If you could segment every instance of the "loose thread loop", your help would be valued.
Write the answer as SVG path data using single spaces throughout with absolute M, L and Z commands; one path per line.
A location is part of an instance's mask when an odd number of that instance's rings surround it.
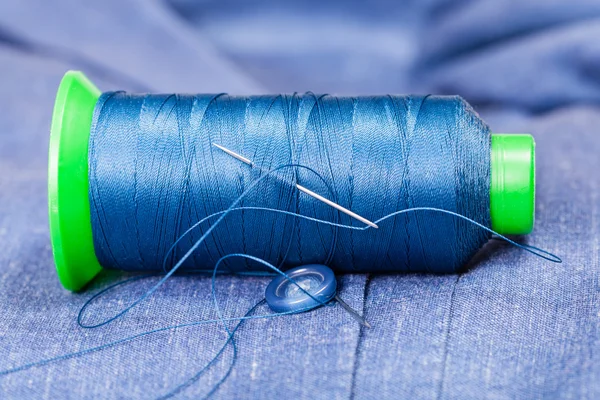
M 170 398 L 198 380 L 205 371 L 212 366 L 223 353 L 228 344 L 233 345 L 234 353 L 231 362 L 225 374 L 212 388 L 206 397 L 210 397 L 220 386 L 230 374 L 237 356 L 237 346 L 233 337 L 244 321 L 296 314 L 314 309 L 314 307 L 288 312 L 254 316 L 250 315 L 261 305 L 264 304 L 264 299 L 255 304 L 243 317 L 227 318 L 222 313 L 216 294 L 216 278 L 219 272 L 219 268 L 224 261 L 230 258 L 245 258 L 257 263 L 283 276 L 301 291 L 315 300 L 319 306 L 327 305 L 300 286 L 283 271 L 264 260 L 247 254 L 229 254 L 220 258 L 213 268 L 211 282 L 211 290 L 213 301 L 218 318 L 210 320 L 179 324 L 147 331 L 108 343 L 80 351 L 66 354 L 8 369 L 0 372 L 0 376 L 6 375 L 84 355 L 97 351 L 103 350 L 146 336 L 165 331 L 214 323 L 221 323 L 228 335 L 226 342 L 212 359 L 201 369 L 190 378 L 159 398 L 163 399 Z M 88 325 L 83 323 L 83 316 L 86 309 L 93 301 L 119 286 L 156 275 L 146 275 L 133 277 L 113 284 L 103 289 L 90 298 L 81 308 L 77 320 L 79 325 L 83 328 L 96 328 L 107 324 L 119 318 L 152 294 L 171 276 L 175 273 L 184 260 L 180 259 L 174 267 L 155 285 L 133 303 L 112 317 L 98 324 Z M 431 212 L 446 213 L 455 217 L 463 219 L 495 235 L 510 244 L 527 251 L 543 259 L 556 263 L 563 262 L 558 256 L 534 246 L 520 244 L 500 234 L 469 218 L 450 211 L 427 207 L 417 207 L 412 209 L 398 210 L 375 221 L 379 224 L 399 214 L 411 212 Z M 323 224 L 327 224 L 341 228 L 357 230 L 366 230 L 371 228 L 367 226 L 359 227 L 335 223 L 301 215 L 282 210 L 257 207 L 236 207 L 244 194 L 225 211 L 208 216 L 192 226 L 184 235 L 205 222 L 220 215 L 216 222 L 210 227 L 214 229 L 227 214 L 234 211 L 255 210 L 267 212 L 281 213 Z M 257 179 L 255 183 L 282 168 L 291 168 L 296 166 L 284 165 L 269 172 L 265 175 Z M 184 257 L 189 257 L 192 251 L 200 245 L 202 237 Z M 234 329 L 230 329 L 225 322 L 238 321 Z M 168 255 L 164 259 L 163 263 L 167 263 Z M 254 183 L 247 190 L 254 188 Z M 210 228 L 204 236 L 210 233 Z

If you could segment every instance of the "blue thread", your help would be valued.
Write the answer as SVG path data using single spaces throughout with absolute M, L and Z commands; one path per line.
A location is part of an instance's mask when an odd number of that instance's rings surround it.
M 415 207 L 430 207 L 453 211 L 489 227 L 490 131 L 459 97 L 388 96 L 345 98 L 329 96 L 293 95 L 238 97 L 223 95 L 134 95 L 118 92 L 103 94 L 96 107 L 90 140 L 90 199 L 95 251 L 103 267 L 127 270 L 159 270 L 170 246 L 192 225 L 207 215 L 225 210 L 243 193 L 247 194 L 238 206 L 255 206 L 283 210 L 345 225 L 354 224 L 348 217 L 295 190 L 290 183 L 297 182 L 372 220 L 399 210 Z M 273 213 L 258 213 L 245 209 L 226 218 L 218 230 L 211 230 L 201 247 L 182 265 L 183 269 L 210 269 L 221 256 L 232 253 L 251 254 L 285 268 L 312 263 L 327 264 L 337 272 L 396 272 L 411 271 L 456 272 L 489 238 L 488 233 L 454 218 L 426 213 L 398 216 L 377 231 L 349 231 Z M 301 165 L 314 171 L 289 168 L 278 171 L 276 177 L 260 182 L 256 191 L 245 191 L 260 173 L 211 146 L 214 141 L 251 158 L 261 170 L 268 171 L 283 165 Z M 202 226 L 176 245 L 168 268 L 207 232 Z M 228 268 L 233 271 L 249 270 L 250 263 L 229 261 Z
M 394 212 L 375 221 L 378 224 L 397 215 L 420 211 L 447 214 L 470 223 L 481 229 L 514 246 L 550 262 L 561 263 L 562 261 L 559 257 L 538 247 L 518 243 L 468 218 L 450 211 L 427 207 L 421 207 Z M 175 273 L 192 251 L 202 243 L 202 237 L 187 254 L 183 256 L 171 270 L 156 284 L 131 304 L 110 318 L 94 325 L 87 325 L 82 322 L 82 315 L 92 301 L 117 286 L 129 282 L 129 280 L 117 283 L 106 288 L 96 294 L 83 305 L 78 315 L 78 323 L 83 328 L 97 328 L 118 319 L 148 297 L 161 286 L 171 276 Z M 255 207 L 248 207 L 240 208 L 230 207 L 228 210 L 216 213 L 206 217 L 194 225 L 178 239 L 179 240 L 203 223 L 210 219 L 220 215 L 219 219 L 211 228 L 215 227 L 222 218 L 228 213 L 245 209 L 257 210 L 278 213 L 283 213 L 297 218 L 309 220 L 318 223 L 335 226 L 341 228 L 355 230 L 366 230 L 372 228 L 366 227 L 357 227 L 338 224 L 320 220 L 284 211 Z M 251 259 L 270 268 L 275 268 L 261 259 L 243 254 L 231 254 L 221 258 L 241 257 Z M 273 269 L 288 280 L 294 282 L 291 278 L 278 269 Z M 132 280 L 158 275 L 158 274 L 130 278 Z M 262 275 L 261 271 L 246 273 L 253 275 Z M 193 271 L 199 273 L 211 273 L 207 270 Z M 215 267 L 215 275 L 220 262 L 220 258 Z M 312 297 L 309 292 L 303 291 L 308 295 Z M 168 256 L 168 253 L 165 257 L 165 263 Z M 238 272 L 239 275 L 245 272 Z M 318 299 L 313 298 L 316 302 Z
M 214 357 L 202 368 L 187 380 L 160 397 L 157 399 L 165 399 L 170 398 L 198 380 L 203 373 L 218 360 L 228 344 L 232 345 L 234 352 L 231 362 L 224 376 L 215 384 L 204 398 L 208 398 L 216 391 L 229 375 L 237 358 L 237 347 L 234 339 L 234 335 L 244 321 L 251 319 L 269 318 L 305 312 L 326 304 L 330 299 L 317 298 L 308 292 L 285 273 L 274 266 L 260 259 L 244 254 L 231 254 L 221 258 L 215 265 L 212 276 L 211 287 L 213 299 L 218 318 L 214 319 L 175 325 L 144 332 L 85 350 L 69 353 L 5 370 L 0 372 L 0 376 L 22 371 L 27 369 L 84 355 L 89 353 L 106 349 L 141 337 L 168 330 L 221 322 L 228 335 L 227 340 Z M 249 259 L 259 263 L 271 269 L 298 287 L 299 291 L 311 298 L 315 301 L 305 307 L 273 314 L 254 316 L 250 315 L 257 307 L 264 303 L 264 299 L 255 304 L 243 317 L 231 318 L 225 318 L 222 314 L 216 295 L 216 278 L 219 267 L 226 258 L 240 257 Z M 155 275 L 145 275 L 130 278 L 113 284 L 97 293 L 84 304 L 80 311 L 77 322 L 83 327 L 81 320 L 82 313 L 92 301 L 115 287 Z M 225 323 L 229 321 L 240 321 L 232 331 Z
M 318 299 L 313 299 L 319 304 L 303 309 L 266 315 L 250 316 L 253 311 L 264 302 L 264 299 L 258 302 L 242 318 L 223 318 L 217 301 L 215 280 L 218 273 L 218 269 L 223 259 L 235 257 L 244 257 L 260 263 L 274 270 L 291 282 L 296 283 L 283 272 L 260 259 L 244 254 L 232 254 L 224 257 L 217 262 L 213 270 L 211 289 L 215 305 L 219 318 L 215 319 L 174 325 L 155 329 L 137 334 L 98 346 L 75 352 L 61 355 L 1 371 L 0 376 L 3 376 L 52 363 L 84 355 L 92 352 L 99 351 L 143 337 L 168 330 L 191 327 L 205 324 L 221 322 L 229 334 L 226 342 L 213 359 L 193 376 L 164 395 L 160 399 L 170 398 L 194 382 L 217 360 L 224 350 L 226 345 L 231 343 L 234 348 L 234 356 L 226 373 L 213 387 L 205 398 L 210 397 L 226 379 L 235 363 L 237 350 L 233 336 L 243 321 L 252 319 L 269 318 L 299 313 L 311 310 L 320 305 L 326 305 Z M 534 246 L 520 244 L 478 223 L 463 216 L 444 210 L 431 208 L 401 210 L 374 221 L 378 224 L 395 215 L 411 212 L 425 211 L 446 213 L 469 222 L 497 236 L 497 238 L 549 261 L 557 263 L 563 262 L 558 256 Z M 117 282 L 98 292 L 85 302 L 78 315 L 78 324 L 84 328 L 91 328 L 103 325 L 119 317 L 149 295 L 148 292 L 132 305 L 109 320 L 97 325 L 83 325 L 82 320 L 82 315 L 91 302 L 118 286 L 156 275 L 143 275 L 129 278 L 123 281 Z M 241 211 L 240 208 L 231 207 L 226 211 L 216 213 L 205 218 L 193 226 L 190 230 L 213 217 L 233 211 Z M 224 322 L 239 321 L 240 323 L 231 332 Z M 358 230 L 371 229 L 367 227 L 357 227 L 335 224 L 342 228 Z M 300 215 L 289 214 L 296 217 L 311 220 L 318 223 L 333 224 L 329 222 L 316 220 Z M 284 211 L 258 208 L 253 209 L 272 212 L 287 213 Z M 156 290 L 166 280 L 162 280 L 152 289 Z M 310 297 L 313 296 L 298 285 L 300 290 Z M 200 273 L 208 271 L 197 271 Z
M 264 300 L 262 300 L 254 306 L 241 318 L 223 318 L 217 302 L 215 280 L 221 263 L 225 258 L 240 257 L 248 258 L 260 263 L 272 269 L 292 282 L 291 278 L 282 271 L 260 259 L 244 254 L 233 254 L 222 257 L 216 264 L 213 270 L 212 283 L 212 295 L 219 318 L 215 319 L 176 325 L 155 329 L 81 351 L 66 354 L 12 368 L 0 372 L 0 376 L 6 375 L 28 369 L 106 349 L 139 338 L 163 331 L 200 325 L 221 322 L 229 334 L 226 342 L 213 359 L 192 377 L 167 393 L 159 398 L 165 399 L 173 396 L 196 381 L 219 357 L 227 344 L 231 343 L 234 348 L 234 356 L 226 373 L 215 385 L 205 398 L 210 397 L 226 379 L 234 365 L 236 358 L 237 350 L 233 336 L 243 321 L 251 319 L 268 318 L 299 313 L 313 309 L 314 307 L 269 315 L 249 316 Z M 374 222 L 380 223 L 392 217 L 403 213 L 423 211 L 446 213 L 469 222 L 480 228 L 517 247 L 552 262 L 562 262 L 558 256 L 536 247 L 517 243 L 466 217 L 444 210 L 432 208 L 418 208 L 397 211 Z M 96 325 L 85 325 L 81 322 L 83 313 L 92 301 L 116 287 L 127 283 L 154 275 L 145 275 L 127 279 L 113 284 L 91 297 L 81 308 L 78 317 L 78 323 L 85 328 L 89 328 L 101 326 L 121 316 L 148 296 L 167 280 L 163 279 L 135 302 L 110 319 Z M 363 227 L 345 226 L 283 211 L 254 207 L 258 210 L 287 214 L 319 223 L 336 225 L 342 228 L 357 230 L 365 230 L 371 228 Z M 204 222 L 218 215 L 223 216 L 232 211 L 241 211 L 241 209 L 231 206 L 228 210 L 211 215 L 198 222 L 190 230 Z M 229 321 L 241 321 L 231 332 L 225 324 Z M 300 290 L 310 297 L 313 296 L 298 285 Z M 313 299 L 320 305 L 325 305 L 318 299 Z M 176 268 L 169 272 L 174 273 Z M 238 198 L 233 204 L 238 203 Z
M 159 270 L 158 260 L 167 275 L 143 296 L 102 325 L 118 318 L 145 298 L 180 268 L 208 268 L 218 256 L 221 263 L 229 253 L 256 254 L 275 263 L 325 262 L 342 271 L 457 271 L 489 237 L 489 130 L 459 98 L 393 97 L 345 99 L 307 95 L 232 98 L 227 96 L 133 96 L 117 93 L 104 95 L 96 109 L 90 149 L 90 197 L 96 250 L 102 265 L 123 269 Z M 356 229 L 339 232 L 344 217 L 291 191 L 293 185 L 280 183 L 301 181 L 306 186 L 324 190 L 335 200 L 370 218 L 395 210 L 381 219 L 394 218 L 391 229 L 366 236 Z M 213 135 L 219 143 L 247 154 L 264 170 L 289 171 L 280 181 L 272 179 L 252 192 L 261 179 L 254 180 L 253 172 L 222 154 L 213 155 Z M 124 157 L 124 171 L 133 177 L 114 181 L 114 153 Z M 280 218 L 249 212 L 254 199 L 254 210 L 281 209 L 280 215 L 302 214 L 302 218 Z M 250 267 L 246 264 L 228 264 L 231 273 Z M 219 216 L 205 231 L 202 221 Z M 135 231 L 123 235 L 122 227 L 135 227 Z M 440 218 L 441 211 L 460 218 Z M 301 220 L 322 220 L 322 224 L 307 223 Z M 411 218 L 407 211 L 424 211 Z M 213 229 L 224 223 L 223 234 Z M 102 153 L 110 162 L 102 166 Z M 313 172 L 302 174 L 301 167 Z M 191 255 L 194 261 L 183 265 Z M 393 265 L 382 264 L 393 259 Z
M 231 372 L 238 352 L 233 335 L 245 320 L 295 314 L 324 304 L 281 270 L 260 257 L 274 260 L 279 266 L 315 259 L 332 265 L 340 271 L 435 270 L 438 259 L 450 260 L 440 272 L 455 271 L 493 234 L 509 243 L 552 262 L 561 262 L 560 258 L 537 247 L 520 244 L 489 230 L 489 130 L 459 98 L 402 97 L 352 98 L 317 97 L 313 95 L 240 98 L 224 96 L 131 96 L 120 92 L 103 95 L 96 109 L 90 145 L 90 197 L 95 249 L 104 267 L 134 270 L 162 270 L 167 273 L 150 290 L 114 316 L 96 325 L 83 324 L 83 314 L 91 302 L 115 287 L 144 277 L 136 277 L 111 285 L 88 300 L 78 314 L 78 323 L 85 328 L 99 327 L 117 319 L 152 294 L 177 270 L 204 272 L 212 262 L 212 294 L 218 319 L 182 324 L 152 330 L 89 349 L 43 360 L 0 372 L 0 376 L 97 351 L 164 330 L 221 322 L 229 335 L 225 344 L 205 367 L 160 398 L 171 397 L 197 380 L 220 356 L 230 342 L 235 353 L 227 371 L 207 395 L 214 393 Z M 316 302 L 309 308 L 288 312 L 251 316 L 262 300 L 240 318 L 223 318 L 216 296 L 215 280 L 221 263 L 232 258 L 244 258 L 274 271 Z M 339 214 L 294 193 L 291 183 L 298 181 L 329 194 L 331 198 L 372 219 L 383 214 L 375 223 L 388 223 L 377 232 L 356 226 Z M 218 142 L 237 149 L 231 142 L 247 150 L 266 172 L 257 178 L 233 160 L 212 153 L 211 134 L 218 132 Z M 230 264 L 229 273 L 268 274 L 245 264 Z M 240 321 L 230 330 L 227 321 Z M 273 231 L 281 235 L 279 242 L 274 241 Z M 286 172 L 276 180 L 265 178 Z M 216 218 L 215 222 L 204 228 L 203 223 Z M 400 262 L 391 266 L 383 258 Z M 224 223 L 224 233 L 214 229 Z M 257 250 L 261 257 L 245 254 Z M 241 243 L 244 253 L 235 253 Z M 204 244 L 203 253 L 195 252 Z M 255 202 L 262 206 L 246 206 Z

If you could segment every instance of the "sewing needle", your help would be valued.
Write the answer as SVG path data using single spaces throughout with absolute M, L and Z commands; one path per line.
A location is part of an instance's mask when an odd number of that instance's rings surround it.
M 349 210 L 338 204 L 331 201 L 299 184 L 295 184 L 296 188 L 302 192 L 332 207 L 348 215 L 369 226 L 377 229 L 378 227 L 376 224 L 361 216 Z M 252 167 L 254 167 L 253 162 L 247 158 L 240 155 L 216 143 L 211 143 L 216 147 L 233 157 L 239 160 Z
M 363 318 L 365 317 L 360 316 L 357 311 L 352 308 L 337 295 L 336 294 L 335 299 L 358 323 L 368 328 L 371 328 L 371 325 Z

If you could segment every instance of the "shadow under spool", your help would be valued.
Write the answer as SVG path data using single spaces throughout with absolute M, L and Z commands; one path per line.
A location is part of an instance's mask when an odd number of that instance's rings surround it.
M 59 278 L 64 288 L 76 291 L 86 285 L 102 268 L 95 254 L 90 216 L 88 164 L 88 153 L 90 132 L 94 110 L 101 93 L 81 72 L 70 71 L 65 74 L 58 90 L 52 121 L 49 156 L 49 216 L 53 253 Z M 491 148 L 490 217 L 493 230 L 504 235 L 521 235 L 530 233 L 534 224 L 535 183 L 535 144 L 532 136 L 527 134 L 491 134 Z

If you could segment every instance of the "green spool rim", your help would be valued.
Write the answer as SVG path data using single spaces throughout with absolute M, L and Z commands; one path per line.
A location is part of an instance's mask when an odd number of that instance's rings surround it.
M 520 235 L 528 234 L 533 230 L 535 210 L 535 143 L 533 137 L 528 134 L 493 134 L 491 140 L 491 175 L 490 198 L 490 213 L 492 224 L 492 229 L 501 234 Z
M 88 150 L 93 113 L 101 92 L 80 71 L 68 71 L 63 78 L 57 93 L 52 121 L 49 154 L 48 188 L 50 231 L 54 258 L 60 282 L 67 290 L 78 291 L 94 278 L 102 268 L 95 254 L 93 242 L 89 201 Z M 521 134 L 493 134 L 491 140 L 491 166 L 490 211 L 492 229 L 501 234 L 527 234 L 533 230 L 535 194 L 535 144 L 531 135 Z
M 57 271 L 61 284 L 68 290 L 77 291 L 87 284 L 102 269 L 94 252 L 88 192 L 88 145 L 94 108 L 101 93 L 81 72 L 68 71 L 62 79 L 57 93 L 52 120 L 49 150 L 48 192 L 50 233 L 53 253 Z

